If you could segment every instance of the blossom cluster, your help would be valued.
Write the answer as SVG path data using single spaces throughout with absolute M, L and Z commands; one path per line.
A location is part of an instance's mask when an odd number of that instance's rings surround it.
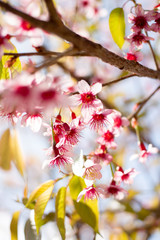
M 132 13 L 130 13 L 128 17 L 128 21 L 132 24 L 131 29 L 132 33 L 127 37 L 125 39 L 130 43 L 130 47 L 129 51 L 126 56 L 127 60 L 141 61 L 143 57 L 142 52 L 141 54 L 140 50 L 142 47 L 143 43 L 145 43 L 151 40 L 154 40 L 154 38 L 148 36 L 148 33 L 149 31 L 160 32 L 160 14 L 156 8 L 152 10 L 149 10 L 145 11 L 140 4 L 137 4 L 134 8 L 134 14 Z

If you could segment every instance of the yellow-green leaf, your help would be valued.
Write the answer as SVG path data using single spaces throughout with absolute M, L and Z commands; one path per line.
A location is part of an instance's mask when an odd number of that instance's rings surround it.
M 56 220 L 59 231 L 63 240 L 65 240 L 65 227 L 64 223 L 65 217 L 65 213 L 66 197 L 66 189 L 67 188 L 64 187 L 60 188 L 56 197 L 55 207 L 56 209 Z
M 23 176 L 24 168 L 24 161 L 23 157 L 19 144 L 17 133 L 15 129 L 14 128 L 11 135 L 11 139 L 12 155 L 12 159 L 14 162 L 20 174 Z
M 37 201 L 35 205 L 35 221 L 37 232 L 37 234 L 39 234 L 39 230 L 40 228 L 43 224 L 43 219 L 42 219 L 44 212 L 46 206 L 51 196 L 53 189 L 54 185 L 53 185 L 49 187 L 46 191 L 41 194 L 37 200 Z
M 13 214 L 10 226 L 11 236 L 11 240 L 18 240 L 18 223 L 20 212 L 21 211 L 17 211 Z
M 12 151 L 11 146 L 10 142 L 11 144 L 11 138 L 10 131 L 8 128 L 3 134 L 0 141 L 0 167 L 5 170 L 9 170 L 11 167 L 11 163 L 10 165 L 12 158 Z
M 50 180 L 44 183 L 39 186 L 31 193 L 27 203 L 26 202 L 26 206 L 27 208 L 30 204 L 31 203 L 38 198 L 41 194 L 45 192 L 49 187 L 54 186 L 54 180 Z
M 17 73 L 21 72 L 22 69 L 21 64 L 19 57 L 14 58 L 14 62 L 11 67 L 6 67 L 7 63 L 13 59 L 13 56 L 5 55 L 6 56 L 2 56 L 2 58 L 0 62 L 0 79 L 8 79 L 12 77 L 12 78 L 15 77 Z M 17 53 L 17 50 L 15 46 L 10 42 L 10 44 L 12 44 L 14 48 L 12 49 L 14 50 L 10 50 L 4 49 L 5 54 L 6 53 Z
M 94 229 L 94 231 L 98 233 L 99 232 L 98 229 L 99 213 L 98 208 L 98 202 L 97 200 L 93 200 L 85 201 L 82 199 L 78 203 L 77 200 L 78 195 L 86 186 L 84 181 L 81 177 L 73 176 L 69 184 L 70 192 L 71 196 L 73 200 L 74 205 L 77 212 L 83 221 L 89 225 Z
M 118 48 L 122 48 L 122 47 L 124 43 L 125 29 L 125 24 L 124 13 L 123 8 L 115 8 L 115 10 L 114 8 L 110 14 L 109 19 L 109 23 L 110 31 L 112 35 L 114 42 L 120 47 Z

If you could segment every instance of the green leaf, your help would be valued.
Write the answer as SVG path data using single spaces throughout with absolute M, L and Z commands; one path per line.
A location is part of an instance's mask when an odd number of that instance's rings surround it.
M 53 185 L 49 187 L 46 191 L 41 194 L 37 200 L 36 204 L 35 205 L 35 225 L 36 223 L 37 234 L 39 234 L 39 230 L 42 225 L 43 225 L 43 221 L 42 217 L 46 206 L 51 196 L 53 189 L 54 185 Z
M 11 167 L 12 154 L 11 143 L 11 138 L 10 131 L 8 128 L 3 134 L 0 141 L 0 167 L 5 170 L 9 170 Z
M 93 200 L 85 201 L 82 199 L 81 198 L 80 202 L 77 202 L 77 198 L 79 194 L 86 186 L 84 181 L 81 177 L 73 176 L 69 184 L 70 192 L 76 210 L 80 217 L 81 217 L 82 221 L 86 223 L 92 227 L 96 233 L 99 233 L 98 227 L 99 215 L 98 206 L 98 202 L 97 200 Z
M 15 77 L 17 73 L 21 72 L 22 68 L 21 67 L 21 63 L 18 56 L 14 60 L 14 62 L 10 68 L 5 66 L 7 63 L 7 62 L 11 61 L 12 58 L 13 60 L 13 56 L 9 56 L 5 55 L 6 56 L 2 56 L 2 58 L 0 62 L 0 79 L 8 79 L 12 77 L 13 78 Z M 15 46 L 10 42 L 13 46 L 14 48 L 13 50 L 9 50 L 5 49 L 4 50 L 5 53 L 17 53 L 17 50 Z
M 25 240 L 38 240 L 38 237 L 36 231 L 35 226 L 32 225 L 30 219 L 28 219 L 25 224 L 24 232 L 25 236 Z
M 125 29 L 125 24 L 124 13 L 123 8 L 115 8 L 115 10 L 114 8 L 110 14 L 109 19 L 109 23 L 110 31 L 112 35 L 114 41 L 119 47 L 121 49 L 124 43 Z
M 10 226 L 11 236 L 11 240 L 18 240 L 18 223 L 20 212 L 21 211 L 17 211 L 13 214 Z
M 24 161 L 23 157 L 19 144 L 17 133 L 15 129 L 14 128 L 11 135 L 11 139 L 12 155 L 12 159 L 14 162 L 20 174 L 23 176 L 24 168 Z
M 66 189 L 67 188 L 63 187 L 61 188 L 60 188 L 56 197 L 55 207 L 56 209 L 56 219 L 58 228 L 60 233 L 63 240 L 65 240 L 65 227 L 64 223 L 65 217 L 65 213 L 66 197 Z
M 50 187 L 53 186 L 54 182 L 54 180 L 50 180 L 44 183 L 39 186 L 31 193 L 27 203 L 26 202 L 26 207 L 29 207 L 30 203 L 32 203 L 34 201 L 43 193 Z

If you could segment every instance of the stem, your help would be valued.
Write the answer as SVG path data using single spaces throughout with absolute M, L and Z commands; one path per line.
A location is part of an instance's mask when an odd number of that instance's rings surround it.
M 111 162 L 110 164 L 110 167 L 112 175 L 113 179 L 114 178 L 114 174 Z
M 148 43 L 148 44 L 152 53 L 152 55 L 154 59 L 154 60 L 157 70 L 159 70 L 158 62 L 157 61 L 154 51 L 150 42 L 149 40 Z M 148 36 L 147 30 L 146 32 L 145 30 L 146 36 Z
M 160 88 L 160 84 L 149 96 L 140 102 L 139 103 L 139 107 L 134 113 L 129 116 L 128 115 L 128 120 L 131 120 L 134 116 L 136 118 L 138 114 L 144 106 L 151 98 Z
M 114 84 L 115 83 L 119 82 L 128 78 L 133 77 L 138 75 L 135 74 L 130 74 L 132 75 L 128 75 L 115 80 L 102 84 L 103 87 Z

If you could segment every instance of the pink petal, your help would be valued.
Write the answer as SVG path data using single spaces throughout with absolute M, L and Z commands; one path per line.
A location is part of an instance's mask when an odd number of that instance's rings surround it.
M 81 93 L 86 93 L 90 91 L 90 87 L 88 83 L 86 81 L 82 80 L 79 82 L 78 81 L 77 89 L 81 95 Z

